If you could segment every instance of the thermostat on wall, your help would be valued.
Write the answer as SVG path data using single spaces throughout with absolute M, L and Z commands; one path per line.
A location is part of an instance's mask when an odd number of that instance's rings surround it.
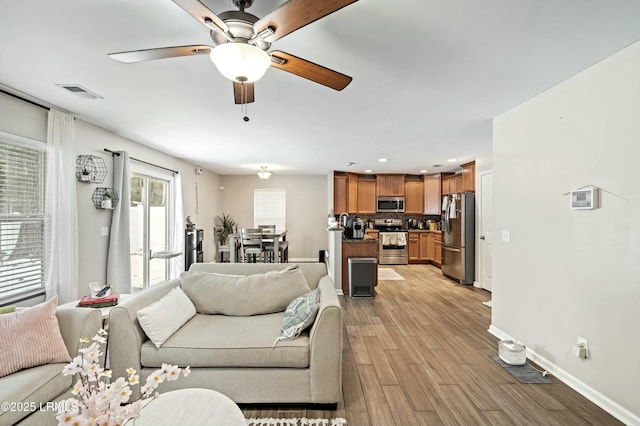
M 598 202 L 599 197 L 599 193 L 598 188 L 591 188 L 585 189 L 575 190 L 570 192 L 571 196 L 571 209 L 594 209 L 599 207 Z

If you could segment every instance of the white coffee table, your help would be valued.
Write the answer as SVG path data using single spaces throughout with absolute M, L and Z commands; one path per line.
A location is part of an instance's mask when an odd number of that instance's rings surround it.
M 143 408 L 138 418 L 129 421 L 124 425 L 133 426 L 183 425 L 242 426 L 247 425 L 244 415 L 238 406 L 228 397 L 218 392 L 212 390 L 199 388 L 190 388 L 161 393 L 158 399 L 154 399 Z

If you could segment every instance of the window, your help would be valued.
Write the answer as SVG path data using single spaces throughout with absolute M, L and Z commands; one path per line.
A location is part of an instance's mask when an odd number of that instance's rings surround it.
M 166 257 L 157 254 L 161 252 L 166 252 L 171 249 L 172 203 L 172 189 L 173 175 L 162 173 L 154 169 L 132 164 L 132 171 L 130 179 L 130 229 L 132 288 L 135 291 L 146 289 L 169 278 L 169 263 Z
M 273 188 L 262 188 L 258 189 L 254 189 L 254 226 L 263 225 L 276 225 L 276 230 L 282 230 L 286 229 L 286 190 Z
M 45 144 L 0 132 L 0 300 L 16 299 L 20 296 L 44 291 L 45 237 L 44 194 Z

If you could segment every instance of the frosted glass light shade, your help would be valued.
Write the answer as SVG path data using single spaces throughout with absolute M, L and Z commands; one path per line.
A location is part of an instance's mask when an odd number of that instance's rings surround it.
M 266 52 L 259 48 L 245 43 L 232 42 L 219 45 L 212 49 L 210 56 L 211 60 L 216 66 L 221 74 L 232 81 L 247 82 L 254 82 L 262 77 L 271 64 L 270 56 Z

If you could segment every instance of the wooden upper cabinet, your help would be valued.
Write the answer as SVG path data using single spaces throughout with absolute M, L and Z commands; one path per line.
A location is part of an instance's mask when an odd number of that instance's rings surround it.
M 475 161 L 470 162 L 461 165 L 462 169 L 462 181 L 460 190 L 464 192 L 475 192 Z
M 357 175 L 353 174 L 343 174 L 339 175 L 334 175 L 334 214 L 338 215 L 345 212 L 350 213 L 357 213 L 358 211 Z
M 424 185 L 422 180 L 408 180 L 404 182 L 405 205 L 405 213 L 411 213 L 422 214 L 424 210 Z
M 441 201 L 442 197 L 441 190 L 441 177 L 439 173 L 434 175 L 424 175 L 424 214 L 441 215 Z
M 357 181 L 357 201 L 358 213 L 367 213 L 372 214 L 376 213 L 376 180 L 372 179 L 362 179 Z
M 377 196 L 404 196 L 404 175 L 377 175 Z
M 348 193 L 349 191 L 348 200 L 348 213 L 353 214 L 358 213 L 358 179 L 357 175 L 353 174 L 348 174 Z
M 334 211 L 335 216 L 348 211 L 348 175 L 334 175 Z

